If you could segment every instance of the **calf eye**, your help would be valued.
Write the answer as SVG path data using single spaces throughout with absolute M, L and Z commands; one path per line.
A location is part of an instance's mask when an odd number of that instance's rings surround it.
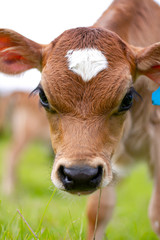
M 42 88 L 39 89 L 39 90 L 40 104 L 45 108 L 49 109 L 50 108 L 49 105 L 47 98 Z
M 131 107 L 133 103 L 133 94 L 130 90 L 125 96 L 123 99 L 118 111 L 121 112 L 121 111 L 125 111 L 131 108 Z
M 33 90 L 30 95 L 37 94 L 38 92 L 40 100 L 40 104 L 45 108 L 49 110 L 50 110 L 50 107 L 46 96 L 40 84 L 39 84 L 36 89 Z
M 131 108 L 133 104 L 133 100 L 135 97 L 135 100 L 137 96 L 141 98 L 142 100 L 142 97 L 137 93 L 133 87 L 131 87 L 129 91 L 127 93 L 123 99 L 121 104 L 118 110 L 118 112 L 126 111 L 130 109 Z

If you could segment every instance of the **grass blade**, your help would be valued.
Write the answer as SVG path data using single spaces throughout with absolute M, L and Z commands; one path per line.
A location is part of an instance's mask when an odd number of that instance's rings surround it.
M 98 202 L 97 211 L 95 225 L 93 237 L 93 240 L 96 240 L 95 236 L 96 237 L 97 226 L 98 224 L 99 211 L 100 207 L 100 203 L 102 190 L 102 186 L 100 186 L 100 190 Z M 104 170 L 103 169 L 102 176 L 102 180 L 103 178 Z M 102 182 L 101 183 L 102 185 Z
M 52 194 L 46 206 L 42 216 L 38 227 L 36 231 L 36 234 L 38 234 L 38 233 L 41 229 L 41 228 L 43 221 L 45 215 L 49 205 L 57 189 L 55 189 Z
M 17 208 L 17 211 L 24 222 L 27 226 L 29 230 L 33 236 L 36 240 L 39 240 L 38 237 L 34 232 L 30 226 L 21 213 Z

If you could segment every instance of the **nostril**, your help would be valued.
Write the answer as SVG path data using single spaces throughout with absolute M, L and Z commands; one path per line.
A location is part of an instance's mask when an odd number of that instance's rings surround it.
M 58 171 L 58 173 L 62 179 L 63 178 L 65 177 L 64 171 L 64 167 L 62 166 L 61 165 Z
M 73 183 L 73 182 L 72 178 L 68 175 L 66 174 L 65 169 L 63 166 L 60 166 L 58 173 L 59 173 L 59 176 L 63 183 Z
M 91 181 L 96 182 L 99 184 L 100 183 L 102 178 L 103 168 L 102 166 L 98 166 L 97 171 L 97 173 L 92 177 Z
M 92 179 L 99 177 L 101 174 L 102 176 L 102 167 L 100 166 L 98 166 L 97 170 L 97 174 L 95 176 L 94 175 Z

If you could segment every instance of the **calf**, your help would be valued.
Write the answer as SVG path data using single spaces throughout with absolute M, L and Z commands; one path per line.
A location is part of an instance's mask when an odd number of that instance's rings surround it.
M 115 0 L 109 8 L 92 27 L 71 29 L 66 31 L 48 45 L 41 45 L 32 41 L 13 31 L 5 29 L 0 29 L 0 71 L 7 74 L 17 74 L 32 68 L 38 68 L 42 73 L 42 79 L 40 84 L 36 89 L 39 93 L 41 104 L 45 109 L 49 121 L 52 145 L 56 155 L 51 176 L 53 182 L 57 188 L 76 194 L 88 194 L 92 193 L 102 186 L 103 188 L 96 235 L 96 239 L 101 239 L 106 225 L 112 214 L 115 202 L 115 195 L 114 188 L 111 184 L 115 172 L 123 166 L 128 166 L 133 160 L 144 157 L 153 168 L 154 188 L 149 210 L 149 214 L 154 231 L 160 236 L 160 175 L 159 171 L 160 161 L 160 148 L 158 139 L 160 131 L 160 111 L 159 106 L 153 106 L 151 102 L 152 91 L 157 88 L 160 83 L 160 43 L 155 43 L 160 41 L 159 23 L 160 19 L 160 8 L 151 0 Z M 88 209 L 89 226 L 88 231 L 88 239 L 93 239 L 97 201 L 97 191 L 90 198 Z M 140 94 L 143 101 L 134 101 Z

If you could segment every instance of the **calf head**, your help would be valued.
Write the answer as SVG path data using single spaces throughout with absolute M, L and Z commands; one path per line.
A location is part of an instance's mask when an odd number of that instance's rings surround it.
M 135 80 L 141 74 L 146 75 L 154 81 L 160 83 L 159 73 L 160 65 L 160 44 L 158 43 L 144 49 L 132 47 L 121 39 L 114 33 L 106 30 L 91 28 L 79 28 L 66 31 L 51 43 L 47 45 L 41 45 L 30 40 L 17 33 L 10 30 L 0 29 L 0 71 L 9 74 L 17 74 L 25 71 L 31 68 L 36 68 L 42 71 L 42 77 L 40 85 L 36 89 L 39 93 L 41 105 L 46 109 L 46 113 L 49 121 L 52 145 L 56 155 L 51 176 L 53 183 L 60 189 L 73 193 L 87 194 L 93 192 L 101 186 L 105 186 L 112 181 L 112 166 L 111 161 L 117 145 L 121 138 L 124 124 L 128 110 L 132 107 L 133 102 L 133 98 L 136 93 L 134 87 Z

